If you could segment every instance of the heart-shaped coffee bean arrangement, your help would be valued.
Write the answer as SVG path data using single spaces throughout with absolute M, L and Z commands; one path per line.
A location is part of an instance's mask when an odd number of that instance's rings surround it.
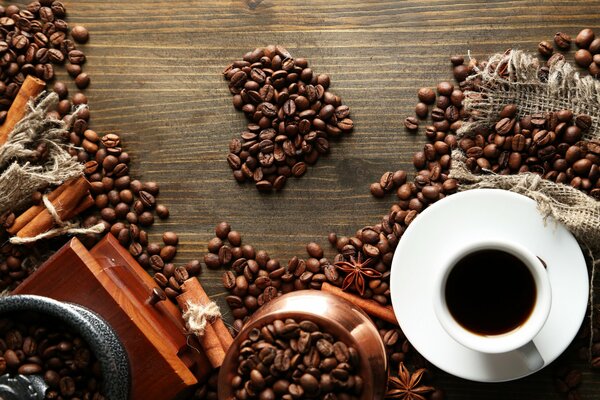
M 223 71 L 225 79 L 229 81 L 229 90 L 234 95 L 233 104 L 236 109 L 243 111 L 250 122 L 239 138 L 234 138 L 230 141 L 227 161 L 232 169 L 234 177 L 238 182 L 253 181 L 259 191 L 281 190 L 290 176 L 301 177 L 306 172 L 307 166 L 315 164 L 320 156 L 329 152 L 331 138 L 340 136 L 353 130 L 353 121 L 349 118 L 349 108 L 342 104 L 341 98 L 329 91 L 330 79 L 328 75 L 313 73 L 306 59 L 300 58 L 294 59 L 285 48 L 270 45 L 263 49 L 259 48 L 245 54 L 242 60 L 233 63 Z

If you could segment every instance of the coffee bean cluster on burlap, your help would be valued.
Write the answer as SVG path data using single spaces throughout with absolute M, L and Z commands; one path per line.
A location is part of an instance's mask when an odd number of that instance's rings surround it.
M 88 86 L 90 82 L 90 76 L 82 71 L 82 66 L 86 60 L 85 54 L 77 48 L 75 42 L 82 43 L 87 42 L 89 35 L 87 31 L 83 26 L 76 26 L 71 29 L 64 19 L 66 15 L 66 8 L 62 2 L 49 0 L 32 1 L 24 8 L 17 5 L 0 6 L 0 124 L 6 117 L 6 113 L 27 75 L 33 75 L 45 81 L 52 81 L 55 76 L 55 65 L 61 65 L 67 63 L 67 70 L 74 79 L 78 88 L 82 89 Z
M 247 339 L 240 343 L 237 373 L 231 383 L 235 393 L 235 398 L 241 400 L 253 398 L 264 400 L 320 399 L 327 400 L 343 400 L 358 399 L 363 390 L 363 380 L 360 375 L 360 357 L 356 348 L 340 341 L 316 323 L 308 319 L 297 321 L 293 319 L 276 319 L 271 323 L 250 331 Z
M 532 172 L 554 182 L 570 185 L 596 198 L 600 198 L 600 141 L 594 140 L 589 141 L 581 140 L 583 135 L 588 131 L 591 124 L 591 116 L 584 114 L 575 115 L 569 110 L 520 117 L 516 115 L 516 105 L 507 105 L 499 114 L 499 120 L 489 133 L 483 132 L 471 137 L 462 138 L 459 142 L 459 146 L 467 155 L 466 164 L 471 171 L 476 173 L 485 170 L 500 174 L 510 174 L 526 172 Z
M 41 375 L 48 386 L 44 399 L 78 399 L 101 400 L 105 398 L 100 394 L 101 377 L 100 364 L 91 350 L 81 337 L 53 321 L 34 313 L 19 315 L 8 315 L 0 318 L 0 376 L 6 373 L 28 375 Z
M 233 104 L 235 108 L 244 112 L 250 123 L 240 136 L 231 140 L 227 160 L 233 171 L 234 178 L 239 182 L 253 181 L 259 191 L 281 190 L 290 176 L 301 177 L 307 171 L 307 165 L 314 165 L 320 156 L 329 152 L 331 138 L 336 138 L 352 131 L 354 125 L 349 116 L 349 108 L 342 104 L 341 98 L 329 91 L 330 79 L 328 75 L 314 73 L 305 58 L 295 58 L 285 49 L 279 46 L 269 46 L 245 53 L 243 60 L 235 61 L 223 72 L 225 79 L 229 81 L 229 89 L 233 95 Z

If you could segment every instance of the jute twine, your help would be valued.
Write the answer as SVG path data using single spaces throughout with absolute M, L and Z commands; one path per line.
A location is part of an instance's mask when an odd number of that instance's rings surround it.
M 189 333 L 195 334 L 197 336 L 203 336 L 208 324 L 214 322 L 216 319 L 222 317 L 218 305 L 211 301 L 205 306 L 190 300 L 187 303 L 187 309 L 182 316 L 186 323 L 186 327 Z
M 496 68 L 486 68 L 468 79 L 479 81 L 478 91 L 465 91 L 464 107 L 473 117 L 473 121 L 465 124 L 458 132 L 458 137 L 473 136 L 478 129 L 493 127 L 498 119 L 498 114 L 507 104 L 516 104 L 518 116 L 552 112 L 567 109 L 591 115 L 593 125 L 585 135 L 584 140 L 600 139 L 600 82 L 588 76 L 582 77 L 569 63 L 561 61 L 550 67 L 547 80 L 539 78 L 544 75 L 536 56 L 519 51 L 511 51 L 504 54 L 496 54 L 489 59 L 488 65 Z M 486 170 L 480 175 L 473 175 L 464 164 L 465 156 L 460 150 L 452 153 L 452 166 L 449 176 L 458 180 L 460 191 L 481 188 L 498 188 L 513 191 L 529 197 L 536 201 L 539 210 L 544 218 L 552 217 L 570 230 L 587 252 L 591 262 L 590 295 L 590 324 L 594 325 L 594 315 L 598 308 L 594 296 L 594 283 L 600 255 L 600 202 L 573 187 L 543 179 L 538 174 L 526 173 L 511 175 L 498 175 Z M 592 342 L 596 338 L 590 338 L 590 351 Z
M 29 237 L 23 238 L 14 236 L 9 239 L 10 243 L 17 245 L 32 243 L 40 240 L 47 239 L 66 234 L 70 234 L 74 235 L 81 234 L 99 234 L 104 232 L 105 228 L 104 224 L 100 223 L 97 224 L 88 228 L 82 228 L 79 222 L 66 222 L 61 219 L 56 209 L 45 194 L 42 199 L 44 205 L 52 217 L 57 227 L 45 232 L 39 234 L 33 237 Z
M 55 107 L 59 100 L 58 94 L 54 93 L 48 94 L 42 93 L 36 100 L 28 103 L 29 113 L 18 123 L 10 134 L 7 141 L 0 149 L 0 214 L 8 210 L 20 210 L 29 203 L 32 193 L 48 185 L 58 186 L 65 181 L 83 174 L 83 165 L 71 156 L 62 144 L 68 133 L 68 125 L 61 120 L 49 119 L 45 118 L 46 113 Z M 40 143 L 47 144 L 48 156 L 45 162 L 40 165 L 27 161 L 34 155 L 35 147 Z

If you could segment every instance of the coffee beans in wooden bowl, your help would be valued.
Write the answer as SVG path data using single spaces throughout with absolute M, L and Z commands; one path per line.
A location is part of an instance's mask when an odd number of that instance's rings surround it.
M 251 330 L 247 339 L 240 344 L 238 373 L 231 382 L 236 392 L 235 398 L 240 400 L 256 396 L 260 399 L 292 399 L 307 398 L 332 400 L 338 398 L 358 399 L 363 390 L 363 379 L 357 374 L 360 368 L 360 358 L 356 349 L 339 340 L 309 319 L 298 320 L 290 319 L 277 319 L 261 328 L 256 327 Z
M 235 340 L 227 355 L 219 376 L 219 399 L 320 399 L 331 400 L 340 399 L 383 400 L 387 376 L 385 348 L 376 327 L 362 311 L 336 296 L 326 293 L 308 290 L 291 293 L 277 298 L 262 307 L 246 325 Z

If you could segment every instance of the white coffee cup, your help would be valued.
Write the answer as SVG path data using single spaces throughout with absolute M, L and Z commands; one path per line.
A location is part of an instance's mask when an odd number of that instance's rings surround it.
M 551 288 L 545 267 L 542 261 L 530 251 L 517 243 L 505 241 L 483 240 L 469 243 L 462 247 L 455 250 L 452 256 L 448 257 L 448 262 L 441 266 L 435 279 L 436 284 L 433 301 L 436 316 L 441 325 L 454 340 L 466 347 L 484 353 L 503 353 L 516 351 L 522 354 L 525 363 L 530 370 L 536 370 L 544 365 L 544 360 L 535 346 L 533 340 L 543 327 L 549 314 L 551 306 Z M 452 315 L 446 302 L 446 284 L 451 271 L 458 262 L 468 255 L 481 250 L 499 250 L 515 256 L 527 267 L 533 279 L 536 292 L 535 300 L 529 317 L 520 325 L 511 331 L 495 335 L 487 335 L 475 333 L 463 327 Z M 507 287 L 507 296 L 511 290 Z

